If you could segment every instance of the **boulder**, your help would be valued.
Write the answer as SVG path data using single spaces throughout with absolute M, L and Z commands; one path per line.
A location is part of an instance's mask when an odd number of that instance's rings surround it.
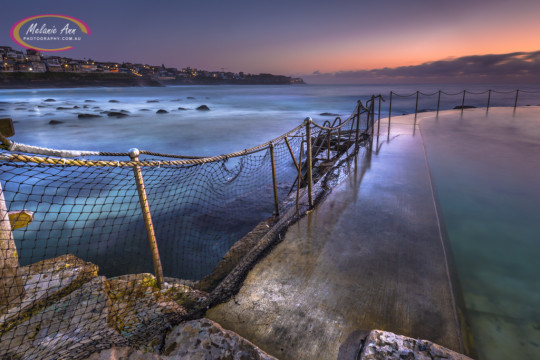
M 54 102 L 57 100 L 53 99 L 45 99 L 44 102 Z
M 359 360 L 366 360 L 397 360 L 406 359 L 429 360 L 434 359 L 457 360 L 473 360 L 468 357 L 426 340 L 415 339 L 380 330 L 372 330 L 367 337 L 362 348 Z
M 110 112 L 106 112 L 108 117 L 124 117 L 129 115 L 123 112 L 113 111 Z
M 160 109 L 156 111 L 156 114 L 166 114 L 169 112 L 163 109 Z
M 72 292 L 58 301 L 36 312 L 30 317 L 5 333 L 0 338 L 0 358 L 52 359 L 56 358 L 69 359 L 87 357 L 98 349 L 108 348 L 114 345 L 128 345 L 127 341 L 108 325 L 110 300 L 107 294 L 108 285 L 104 277 L 96 277 L 77 290 Z
M 204 111 L 208 111 L 211 109 L 206 105 L 200 105 L 201 106 L 197 107 L 197 110 Z
M 188 285 L 182 280 L 170 278 L 165 278 L 162 293 L 168 298 L 172 300 L 185 309 L 188 313 L 200 309 L 202 304 L 208 299 L 209 294 L 206 292 L 194 289 L 193 287 Z
M 103 117 L 100 115 L 94 114 L 80 113 L 79 115 L 78 113 L 78 118 L 81 119 L 96 118 Z
M 132 274 L 109 279 L 111 306 L 111 321 L 122 337 L 128 340 L 131 346 L 152 350 L 161 344 L 164 338 L 166 329 L 170 328 L 172 324 L 177 323 L 187 315 L 184 309 L 165 295 L 157 288 L 154 276 L 150 274 Z
M 55 258 L 44 260 L 34 264 L 26 266 L 20 268 L 20 274 L 22 282 L 24 285 L 24 294 L 20 302 L 0 312 L 0 336 L 4 333 L 27 318 L 41 308 L 50 304 L 76 289 L 80 288 L 84 284 L 97 276 L 98 266 L 80 259 L 71 254 L 67 254 Z
M 204 318 L 202 319 L 194 320 L 183 323 L 173 328 L 166 338 L 163 353 L 163 359 L 182 359 L 206 359 L 210 360 L 219 359 L 265 359 L 270 360 L 275 358 L 267 354 L 253 344 L 232 331 L 226 330 L 216 323 L 208 319 Z

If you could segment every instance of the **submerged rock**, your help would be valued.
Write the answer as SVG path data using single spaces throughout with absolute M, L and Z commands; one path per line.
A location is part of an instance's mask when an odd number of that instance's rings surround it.
M 204 318 L 197 320 L 189 321 L 177 326 L 167 335 L 164 346 L 163 355 L 173 358 L 188 359 L 251 359 L 255 360 L 260 359 L 271 360 L 275 358 L 267 354 L 255 345 L 232 331 L 226 330 L 216 323 L 208 319 Z
M 211 109 L 206 105 L 202 105 L 198 107 L 197 106 L 197 110 L 204 111 L 208 111 Z
M 107 116 L 112 117 L 124 117 L 129 115 L 123 112 L 112 111 L 110 112 L 106 112 L 107 114 Z
M 138 111 L 152 111 L 149 109 L 141 109 Z
M 323 116 L 340 116 L 340 114 L 331 113 L 327 112 L 324 112 L 318 115 Z
M 49 98 L 50 99 L 45 99 L 44 102 L 54 102 L 57 100 L 53 99 Z
M 153 99 L 155 100 L 147 100 L 147 103 L 159 103 L 159 100 Z
M 95 100 L 85 100 L 85 103 L 97 102 Z
M 55 120 L 51 120 L 47 123 L 51 125 L 55 125 L 59 124 L 64 123 L 63 121 Z
M 75 108 L 63 107 L 57 107 L 56 110 L 71 110 Z
M 177 111 L 178 110 L 189 110 L 187 109 L 182 107 L 178 107 Z
M 117 100 L 109 100 L 109 103 L 119 103 L 119 101 Z
M 160 109 L 156 111 L 156 114 L 166 114 L 169 112 L 163 109 Z
M 195 97 L 193 97 L 189 96 L 189 97 L 186 98 L 190 100 L 195 100 Z
M 80 119 L 95 118 L 99 118 L 103 116 L 95 114 L 80 113 L 82 114 L 78 114 L 78 118 Z

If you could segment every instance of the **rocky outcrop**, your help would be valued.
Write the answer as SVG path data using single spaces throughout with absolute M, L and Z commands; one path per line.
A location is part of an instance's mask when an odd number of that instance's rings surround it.
M 220 325 L 208 319 L 204 318 L 183 323 L 174 328 L 167 336 L 163 352 L 163 359 L 201 359 L 209 360 L 220 359 L 263 359 L 270 360 L 275 358 L 267 354 L 250 342 L 231 331 L 223 329 Z
M 211 109 L 206 105 L 200 105 L 200 106 L 196 108 L 196 110 L 203 111 L 208 111 Z
M 360 360 L 400 360 L 404 359 L 427 360 L 437 359 L 454 360 L 471 360 L 469 357 L 455 352 L 426 340 L 415 339 L 379 330 L 372 330 L 366 339 L 360 355 Z

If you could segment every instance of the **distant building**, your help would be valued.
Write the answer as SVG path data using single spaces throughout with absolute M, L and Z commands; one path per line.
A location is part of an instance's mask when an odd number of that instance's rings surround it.
M 48 71 L 44 63 L 40 61 L 34 61 L 32 62 L 31 63 L 31 71 L 34 72 L 40 72 L 40 73 Z
M 12 60 L 8 60 L 6 59 L 5 61 L 4 59 L 0 65 L 0 71 L 5 72 L 14 72 L 16 69 L 15 62 Z
M 61 72 L 64 70 L 63 69 L 58 58 L 48 58 L 45 62 L 46 67 L 48 72 Z

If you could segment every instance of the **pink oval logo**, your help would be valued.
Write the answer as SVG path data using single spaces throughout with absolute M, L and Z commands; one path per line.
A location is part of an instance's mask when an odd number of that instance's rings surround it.
M 74 48 L 72 45 L 82 40 L 84 35 L 90 35 L 91 31 L 87 24 L 80 20 L 71 16 L 56 14 L 45 14 L 28 17 L 17 22 L 11 28 L 10 35 L 13 41 L 24 48 L 36 50 L 43 52 L 66 51 Z

